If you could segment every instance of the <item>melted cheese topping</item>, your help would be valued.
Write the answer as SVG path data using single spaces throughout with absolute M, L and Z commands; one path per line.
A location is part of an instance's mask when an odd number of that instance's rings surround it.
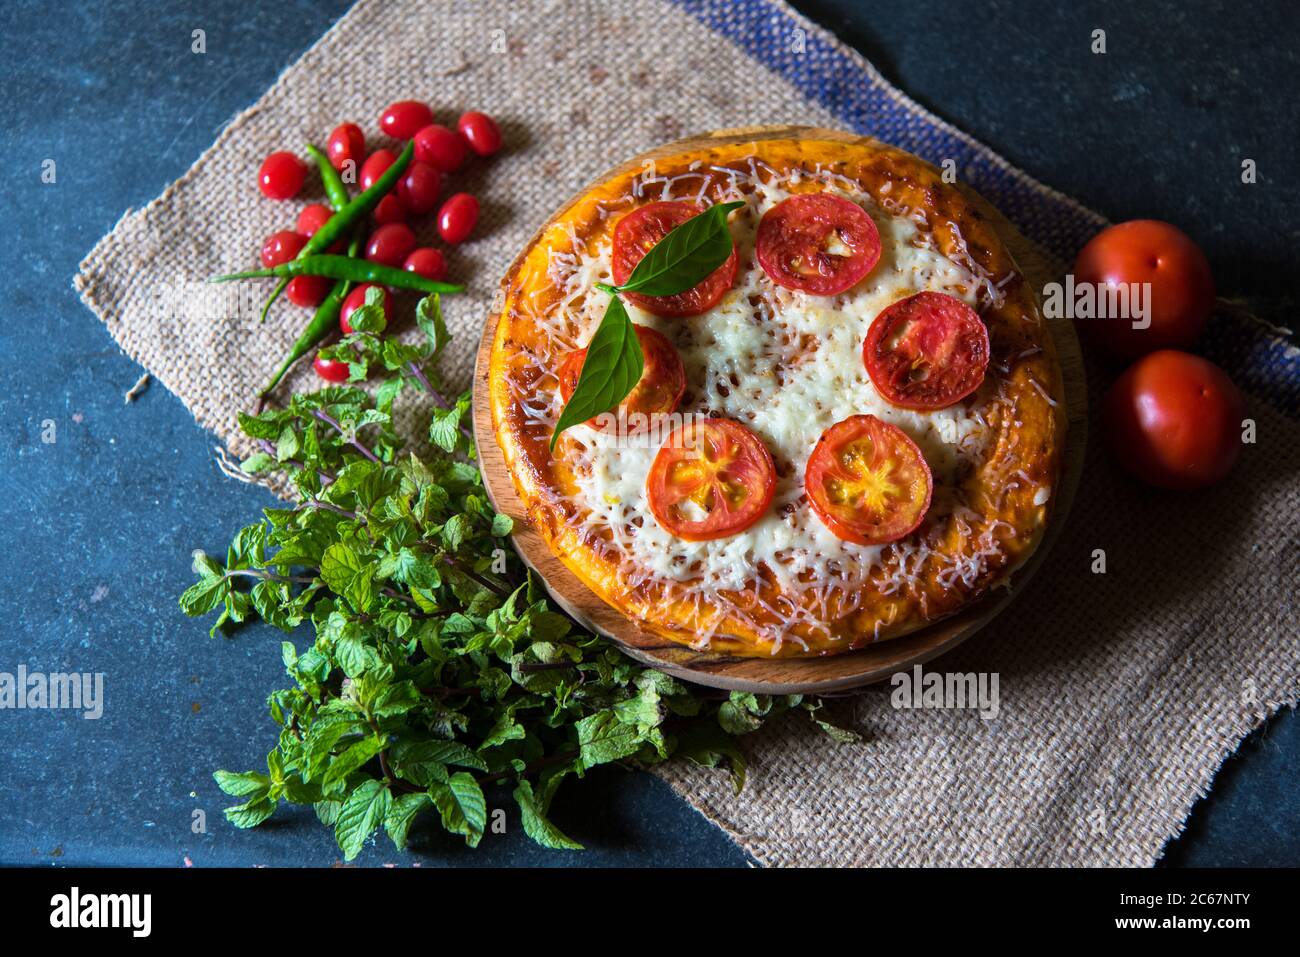
M 946 491 L 960 467 L 977 463 L 984 455 L 988 430 L 979 409 L 996 386 L 994 369 L 972 401 L 927 414 L 892 407 L 879 396 L 864 368 L 861 348 L 870 322 L 889 304 L 925 289 L 951 294 L 973 306 L 998 299 L 1001 290 L 971 266 L 947 259 L 905 211 L 884 209 L 848 180 L 803 170 L 782 178 L 753 169 L 751 177 L 730 169 L 731 184 L 709 197 L 696 174 L 656 180 L 651 169 L 636 180 L 627 206 L 657 200 L 745 200 L 749 207 L 732 215 L 731 226 L 741 264 L 734 287 L 709 312 L 691 318 L 658 318 L 627 302 L 632 321 L 660 331 L 678 346 L 687 377 L 687 395 L 679 412 L 734 418 L 754 431 L 770 450 L 779 473 L 773 503 L 766 515 L 744 532 L 707 542 L 685 542 L 660 527 L 648 507 L 644 480 L 666 432 L 628 437 L 580 426 L 568 430 L 556 451 L 571 461 L 578 486 L 573 525 L 586 541 L 614 550 L 629 588 L 650 576 L 681 585 L 683 594 L 717 608 L 718 589 L 745 589 L 763 569 L 788 593 L 850 598 L 873 571 L 883 567 L 886 593 L 917 573 L 931 553 L 923 544 L 907 542 L 865 547 L 839 539 L 811 512 L 803 493 L 804 468 L 821 432 L 848 416 L 867 412 L 901 428 L 916 441 L 935 475 L 935 495 L 930 515 L 962 513 Z M 822 297 L 776 287 L 757 263 L 752 245 L 761 214 L 790 195 L 788 188 L 803 178 L 818 179 L 830 191 L 860 204 L 876 222 L 882 241 L 882 259 L 865 279 L 843 295 Z M 530 394 L 515 393 L 528 417 L 552 427 L 562 408 L 554 373 L 567 351 L 586 345 L 602 317 L 608 298 L 593 288 L 597 281 L 611 282 L 608 240 L 593 248 L 551 249 L 548 278 L 561 295 L 559 306 L 528 317 L 547 333 L 552 354 L 532 358 L 537 369 L 548 374 Z M 956 579 L 971 579 L 998 546 L 988 535 L 943 572 Z M 797 610 L 791 615 L 816 624 L 816 616 Z M 628 211 L 620 204 L 603 215 L 617 217 Z

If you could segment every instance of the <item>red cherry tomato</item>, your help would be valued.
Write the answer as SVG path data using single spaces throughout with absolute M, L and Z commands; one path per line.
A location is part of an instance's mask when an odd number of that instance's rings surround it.
M 295 305 L 314 308 L 322 303 L 333 287 L 333 280 L 319 276 L 298 276 L 291 280 L 285 290 L 286 297 Z
M 805 472 L 805 489 L 811 508 L 827 528 L 842 540 L 864 545 L 878 545 L 901 539 L 919 526 L 929 508 L 932 492 L 932 474 L 918 447 L 902 430 L 871 415 L 854 415 L 831 426 L 821 436 L 811 454 Z
M 615 228 L 612 245 L 612 272 L 616 284 L 626 283 L 636 266 L 651 248 L 675 228 L 702 212 L 702 208 L 690 202 L 654 202 L 633 211 L 622 218 Z M 693 316 L 708 311 L 723 297 L 734 281 L 738 266 L 735 249 L 722 265 L 693 288 L 673 296 L 651 296 L 639 293 L 626 293 L 627 298 L 641 308 L 656 315 L 667 317 Z
M 306 237 L 310 237 L 333 216 L 333 212 L 327 207 L 318 203 L 314 203 L 307 206 L 300 212 L 296 225 L 297 231 Z
M 333 383 L 342 383 L 348 380 L 350 373 L 348 363 L 340 361 L 325 359 L 318 355 L 313 362 L 313 368 L 321 378 Z
M 793 195 L 767 211 L 760 222 L 756 238 L 756 257 L 767 275 L 779 286 L 822 296 L 836 295 L 849 289 L 867 275 L 879 260 L 881 252 L 879 232 L 873 220 L 860 206 L 847 199 L 827 193 Z
M 466 141 L 455 132 L 444 126 L 432 124 L 419 130 L 414 137 L 414 158 L 431 166 L 445 173 L 455 172 L 464 161 L 467 147 Z
M 260 259 L 262 266 L 269 269 L 295 259 L 307 242 L 307 236 L 297 232 L 288 230 L 283 230 L 274 233 L 266 239 L 261 250 Z
M 404 223 L 391 223 L 379 227 L 371 235 L 367 244 L 365 256 L 368 260 L 397 268 L 401 267 L 406 257 L 416 248 L 417 242 L 413 231 Z
M 433 122 L 432 110 L 423 102 L 408 100 L 393 103 L 384 110 L 380 119 L 380 128 L 386 134 L 396 139 L 405 140 L 411 139 L 419 130 Z
M 1115 382 L 1105 399 L 1104 414 L 1108 444 L 1123 467 L 1145 482 L 1162 488 L 1189 489 L 1209 486 L 1223 479 L 1234 465 L 1241 451 L 1241 430 L 1246 407 L 1241 393 L 1222 370 L 1204 359 L 1176 350 L 1159 350 L 1138 360 Z
M 343 123 L 336 127 L 329 136 L 326 149 L 327 156 L 336 170 L 342 171 L 347 163 L 351 161 L 354 170 L 358 169 L 365 160 L 365 142 L 364 135 L 360 127 L 352 123 Z
M 974 310 L 961 301 L 947 294 L 925 291 L 891 304 L 873 320 L 865 340 L 863 353 L 866 369 L 879 394 L 890 404 L 908 409 L 928 411 L 948 407 L 974 392 L 983 381 L 991 350 L 987 329 Z
M 1107 228 L 1092 239 L 1079 253 L 1073 270 L 1076 284 L 1095 284 L 1100 292 L 1104 286 L 1118 287 L 1136 283 L 1150 283 L 1150 293 L 1147 302 L 1150 326 L 1135 329 L 1136 314 L 1076 320 L 1084 334 L 1112 357 L 1129 360 L 1161 348 L 1183 348 L 1191 346 L 1203 331 L 1214 304 L 1215 286 L 1206 256 L 1186 234 L 1170 224 L 1153 220 L 1135 220 Z M 1131 292 L 1129 314 L 1134 312 Z
M 355 310 L 365 304 L 367 290 L 374 288 L 379 288 L 383 290 L 383 308 L 386 321 L 391 319 L 393 314 L 392 307 L 392 296 L 387 288 L 368 283 L 364 283 L 354 288 L 344 300 L 340 310 L 340 329 L 346 335 L 352 334 L 354 330 L 350 323 L 350 317 Z
M 479 213 L 479 204 L 476 198 L 466 193 L 457 193 L 450 197 L 442 206 L 438 214 L 438 231 L 442 239 L 449 244 L 457 244 L 468 238 L 476 224 Z
M 491 117 L 481 112 L 471 111 L 463 114 L 457 124 L 459 133 L 474 152 L 481 156 L 489 156 L 498 151 L 502 143 L 502 137 L 498 126 Z
M 403 265 L 405 270 L 435 281 L 441 281 L 446 278 L 447 270 L 444 256 L 440 250 L 427 247 L 416 249 L 408 255 Z
M 297 231 L 309 239 L 314 234 L 334 215 L 330 209 L 320 204 L 312 204 L 302 210 L 297 221 Z M 345 247 L 345 240 L 339 240 L 326 249 L 326 253 L 334 255 L 341 253 Z
M 360 185 L 363 190 L 369 189 L 380 176 L 395 162 L 397 157 L 392 151 L 385 149 L 379 149 L 370 155 L 365 161 L 360 170 Z
M 294 154 L 282 151 L 270 154 L 261 165 L 258 176 L 260 190 L 267 197 L 274 200 L 286 200 L 296 195 L 302 187 L 306 174 L 306 165 Z
M 686 387 L 685 371 L 677 350 L 669 339 L 657 331 L 640 325 L 633 325 L 645 359 L 641 378 L 615 410 L 615 416 L 636 431 L 644 431 L 653 415 L 671 413 L 679 403 Z M 566 404 L 576 389 L 587 354 L 586 348 L 570 353 L 560 367 L 558 374 L 561 395 Z M 611 416 L 597 416 L 586 423 L 603 431 L 612 431 L 617 423 Z M 628 420 L 633 413 L 643 416 L 645 421 Z
M 656 455 L 646 479 L 647 498 L 652 513 L 663 528 L 676 537 L 689 541 L 704 541 L 732 535 L 745 530 L 760 519 L 772 501 L 777 477 L 770 453 L 755 433 L 736 421 L 721 418 L 691 419 L 672 433 Z
M 422 215 L 431 211 L 437 203 L 442 187 L 442 174 L 431 165 L 418 161 L 412 161 L 395 188 L 397 193 L 408 212 L 417 215 Z
M 374 221 L 377 225 L 385 225 L 391 223 L 402 223 L 406 222 L 407 212 L 406 207 L 396 193 L 389 193 L 380 200 L 372 214 Z

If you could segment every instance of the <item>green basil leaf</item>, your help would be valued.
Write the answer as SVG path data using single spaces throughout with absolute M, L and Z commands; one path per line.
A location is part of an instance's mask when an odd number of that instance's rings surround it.
M 526 738 L 526 731 L 523 726 L 519 724 L 512 712 L 506 711 L 500 714 L 480 746 L 485 749 L 498 746 L 512 740 L 520 740 Z
M 435 784 L 427 793 L 440 814 L 443 826 L 450 833 L 462 835 L 469 847 L 476 847 L 484 833 L 487 819 L 486 803 L 481 787 L 469 773 L 461 771 L 451 775 L 446 783 Z
M 180 596 L 179 603 L 185 614 L 191 616 L 203 615 L 213 610 L 224 601 L 231 588 L 230 581 L 224 578 L 205 577 L 191 586 Z
M 320 572 L 322 578 L 335 593 L 341 594 L 346 590 L 353 580 L 363 569 L 363 564 L 353 549 L 343 542 L 337 542 L 327 548 L 322 558 Z
M 582 850 L 583 846 L 566 835 L 548 819 L 545 803 L 534 792 L 530 782 L 525 779 L 520 781 L 513 793 L 521 812 L 522 823 L 526 834 L 537 843 L 545 848 L 558 849 Z
M 303 780 L 312 780 L 326 765 L 331 751 L 342 737 L 358 729 L 357 723 L 348 716 L 342 716 L 331 719 L 318 719 L 309 731 L 303 750 Z
M 360 768 L 377 755 L 385 746 L 386 742 L 384 738 L 376 737 L 369 737 L 353 744 L 332 761 L 321 783 L 328 789 L 330 785 L 344 780 L 354 771 Z
M 224 813 L 227 819 L 236 827 L 243 829 L 255 827 L 263 822 L 271 816 L 276 808 L 277 802 L 265 795 L 251 799 L 243 804 L 225 809 Z
M 454 452 L 460 437 L 462 418 L 469 409 L 469 402 L 458 402 L 449 409 L 433 409 L 429 432 L 430 440 L 437 446 L 447 452 Z
M 416 323 L 428 339 L 429 359 L 437 360 L 451 338 L 440 307 L 440 297 L 435 293 L 421 299 L 416 308 Z
M 428 740 L 429 741 L 404 741 L 394 749 L 394 764 L 400 768 L 411 764 L 432 763 L 451 764 L 486 771 L 488 766 L 481 758 L 466 746 L 455 741 Z
M 333 592 L 346 598 L 358 612 L 368 612 L 374 597 L 373 579 L 375 568 L 362 562 L 354 550 L 345 543 L 339 542 L 329 547 L 322 556 L 320 575 Z
M 219 787 L 227 794 L 238 797 L 247 797 L 253 795 L 265 795 L 269 788 L 270 781 L 267 775 L 256 772 L 233 773 L 228 771 L 220 770 L 213 775 Z
M 418 813 L 430 805 L 430 799 L 426 793 L 407 793 L 393 799 L 384 821 L 384 827 L 394 845 L 399 851 L 405 849 L 410 827 Z
M 552 450 L 560 434 L 568 428 L 615 408 L 632 390 L 641 377 L 644 367 L 644 357 L 632 323 L 620 299 L 613 295 L 599 327 L 589 343 L 577 387 L 562 411 L 549 444 Z
M 602 764 L 626 758 L 639 751 L 644 738 L 637 728 L 621 721 L 613 710 L 607 709 L 590 715 L 578 721 L 576 725 L 579 740 L 581 761 L 584 769 L 590 769 Z
M 254 475 L 267 471 L 276 465 L 276 459 L 271 455 L 265 452 L 260 451 L 254 453 L 241 463 L 241 469 L 245 474 Z
M 391 805 L 391 794 L 383 782 L 371 778 L 359 785 L 347 798 L 339 809 L 335 827 L 337 844 L 343 852 L 345 861 L 351 861 L 359 854 L 365 842 L 375 830 L 386 818 Z
M 761 717 L 753 715 L 735 701 L 728 701 L 722 703 L 719 709 L 718 716 L 719 723 L 727 733 L 736 736 L 743 735 L 758 729 L 762 723 Z
M 673 229 L 640 260 L 626 283 L 617 288 L 621 291 L 634 292 L 654 296 L 673 295 L 687 291 L 702 281 L 726 261 L 733 251 L 733 240 L 726 221 L 730 212 L 746 205 L 738 201 L 715 205 Z

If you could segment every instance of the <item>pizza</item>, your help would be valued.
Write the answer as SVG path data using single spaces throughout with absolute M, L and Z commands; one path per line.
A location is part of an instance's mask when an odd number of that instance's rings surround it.
M 800 139 L 787 133 L 745 140 L 698 140 L 607 176 L 564 207 L 518 257 L 501 285 L 487 374 L 493 432 L 529 521 L 560 560 L 599 597 L 654 634 L 698 650 L 730 655 L 798 657 L 836 654 L 907 634 L 961 610 L 1001 584 L 1030 556 L 1046 531 L 1059 481 L 1066 425 L 1061 371 L 1034 292 L 994 229 L 989 206 L 916 157 L 874 140 Z M 674 295 L 621 294 L 643 358 L 641 375 L 614 411 L 552 434 L 587 360 L 586 349 L 610 302 L 608 286 L 624 284 L 642 257 L 677 227 L 725 202 L 733 252 L 698 284 Z

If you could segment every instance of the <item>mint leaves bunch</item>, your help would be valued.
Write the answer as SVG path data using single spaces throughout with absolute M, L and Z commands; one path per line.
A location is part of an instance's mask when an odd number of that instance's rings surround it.
M 722 265 L 733 252 L 733 239 L 726 221 L 730 213 L 746 204 L 737 201 L 714 205 L 671 230 L 644 255 L 623 285 L 596 284 L 598 288 L 612 296 L 605 313 L 590 341 L 579 379 L 557 422 L 550 441 L 552 451 L 561 433 L 570 427 L 614 409 L 630 394 L 644 372 L 644 357 L 632 323 L 618 293 L 633 292 L 651 296 L 677 295 L 696 286 Z
M 854 736 L 821 720 L 818 703 L 798 696 L 770 697 L 699 689 L 635 663 L 604 639 L 583 632 L 555 608 L 509 547 L 510 519 L 489 507 L 466 422 L 470 396 L 445 397 L 432 365 L 449 340 L 436 295 L 421 301 L 415 318 L 424 335 L 416 346 L 386 338 L 378 294 L 351 319 L 355 332 L 332 350 L 362 372 L 383 374 L 373 395 L 349 385 L 293 396 L 287 407 L 239 417 L 241 426 L 260 449 L 242 464 L 249 474 L 281 472 L 296 490 L 296 505 L 264 509 L 260 519 L 237 532 L 223 559 L 195 552 L 195 582 L 179 599 L 187 615 L 217 614 L 212 633 L 258 617 L 287 632 L 309 622 L 315 639 L 300 653 L 289 640 L 280 646 L 288 683 L 267 699 L 279 736 L 261 769 L 214 775 L 221 788 L 240 800 L 224 813 L 238 828 L 260 825 L 284 802 L 312 805 L 348 861 L 381 828 L 399 850 L 406 846 L 414 821 L 424 818 L 477 846 L 499 796 L 515 805 L 526 834 L 547 848 L 579 848 L 548 816 L 561 783 L 606 763 L 650 766 L 676 755 L 729 771 L 739 789 L 745 765 L 735 739 L 787 711 L 802 710 L 839 738 Z M 409 389 L 429 394 L 437 407 L 428 432 L 437 454 L 428 459 L 413 454 L 393 428 L 394 404 Z

